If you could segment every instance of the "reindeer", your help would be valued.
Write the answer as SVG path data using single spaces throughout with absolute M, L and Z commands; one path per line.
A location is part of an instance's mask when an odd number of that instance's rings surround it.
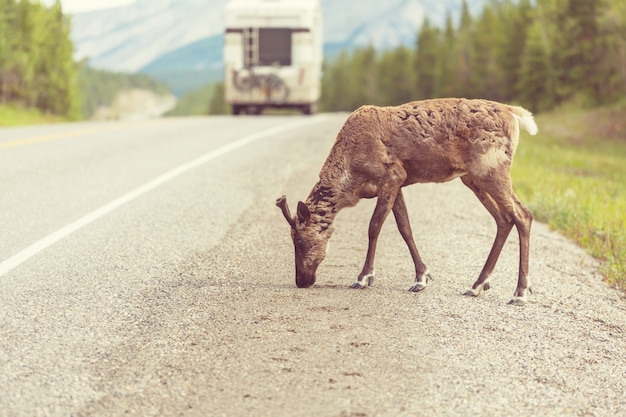
M 352 288 L 359 289 L 373 285 L 375 251 L 380 230 L 389 212 L 393 211 L 399 231 L 407 245 L 415 267 L 415 281 L 408 291 L 417 292 L 426 288 L 431 276 L 415 245 L 402 191 L 403 187 L 414 183 L 445 182 L 458 178 L 474 193 L 494 219 L 497 226 L 496 237 L 485 264 L 476 281 L 463 295 L 476 296 L 490 288 L 489 279 L 512 227 L 516 227 L 519 237 L 519 273 L 517 287 L 509 304 L 524 305 L 526 301 L 526 289 L 530 291 L 528 279 L 529 240 L 532 216 L 513 192 L 510 170 L 519 139 L 520 126 L 534 136 L 538 131 L 531 113 L 523 108 L 485 100 L 451 99 L 435 99 L 412 102 L 394 107 L 362 106 L 350 115 L 341 129 L 313 188 L 305 202 L 298 202 L 296 215 L 292 217 L 285 195 L 275 201 L 290 225 L 295 251 L 296 286 L 305 289 L 315 283 L 316 271 L 326 254 L 327 243 L 333 232 L 333 222 L 339 210 L 356 205 L 360 199 L 377 197 L 377 202 L 368 229 L 369 243 L 365 263 Z

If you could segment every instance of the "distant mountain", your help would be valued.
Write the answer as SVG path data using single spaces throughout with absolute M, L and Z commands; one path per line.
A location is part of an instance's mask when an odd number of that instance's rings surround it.
M 223 9 L 228 0 L 138 0 L 126 6 L 73 15 L 72 38 L 76 46 L 76 58 L 88 57 L 93 67 L 118 71 L 135 72 L 165 54 L 203 39 L 223 32 Z
M 74 15 L 72 37 L 76 46 L 76 58 L 88 57 L 91 67 L 128 72 L 146 72 L 168 83 L 178 95 L 222 77 L 222 49 L 224 28 L 223 11 L 228 0 L 137 0 L 127 6 Z M 327 57 L 337 54 L 340 50 L 369 45 L 382 49 L 404 44 L 413 45 L 416 39 L 416 34 L 426 15 L 434 24 L 443 25 L 448 10 L 456 20 L 460 11 L 461 0 L 340 0 L 322 0 L 324 27 L 325 53 Z M 472 12 L 480 11 L 487 0 L 471 0 Z
M 185 93 L 199 88 L 206 84 L 219 80 L 223 77 L 222 52 L 224 41 L 224 34 L 220 34 L 205 38 L 162 55 L 139 70 L 168 84 L 175 95 L 179 96 Z

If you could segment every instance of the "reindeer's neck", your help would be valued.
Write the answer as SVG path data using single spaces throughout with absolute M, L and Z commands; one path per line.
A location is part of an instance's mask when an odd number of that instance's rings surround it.
M 316 183 L 308 197 L 306 202 L 311 212 L 311 218 L 312 222 L 318 224 L 321 230 L 319 231 L 324 231 L 329 228 L 332 224 L 339 209 L 337 198 L 339 195 L 339 190 L 332 184 L 321 180 Z
M 349 176 L 344 172 L 343 167 L 327 162 L 320 173 L 320 179 L 315 185 L 307 198 L 306 202 L 310 209 L 312 216 L 312 221 L 318 223 L 323 230 L 327 229 L 333 222 L 339 211 L 345 207 L 355 205 L 354 199 L 347 196 L 353 196 L 353 193 L 348 189 L 350 186 Z

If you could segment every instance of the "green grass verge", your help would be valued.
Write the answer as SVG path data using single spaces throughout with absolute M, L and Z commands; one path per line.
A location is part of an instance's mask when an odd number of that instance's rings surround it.
M 0 127 L 4 127 L 39 124 L 52 123 L 67 121 L 67 119 L 56 116 L 44 114 L 35 109 L 31 109 L 13 105 L 0 105 Z
M 540 133 L 534 137 L 524 134 L 520 142 L 513 166 L 512 175 L 516 193 L 537 219 L 547 224 L 575 241 L 595 257 L 602 261 L 602 272 L 609 283 L 626 291 L 626 110 L 618 108 L 596 110 L 589 112 L 564 110 L 536 117 Z

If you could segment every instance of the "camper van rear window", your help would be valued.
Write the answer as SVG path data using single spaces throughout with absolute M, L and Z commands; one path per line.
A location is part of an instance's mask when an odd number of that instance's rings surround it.
M 271 66 L 275 65 L 282 66 L 290 66 L 292 63 L 292 28 L 257 28 L 244 30 L 244 53 L 248 56 L 244 56 L 247 66 Z

